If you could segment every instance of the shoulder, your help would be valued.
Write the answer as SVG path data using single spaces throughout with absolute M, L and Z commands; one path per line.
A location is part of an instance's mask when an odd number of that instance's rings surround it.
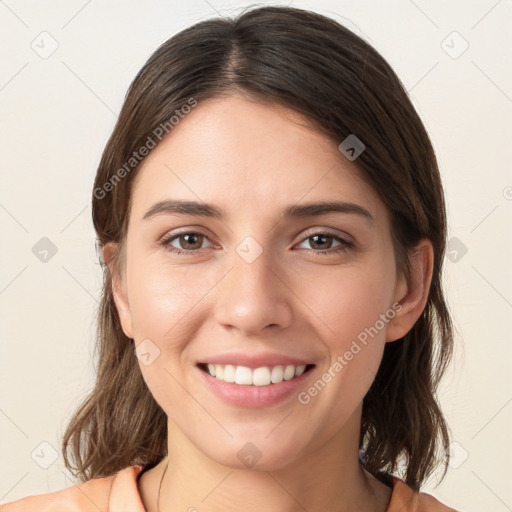
M 50 493 L 25 497 L 18 500 L 0 505 L 0 512 L 30 512 L 34 511 L 43 512 L 93 512 L 114 512 L 130 510 L 132 512 L 145 512 L 137 488 L 137 477 L 143 466 L 130 466 L 113 475 L 107 477 L 92 479 L 58 491 Z
M 410 487 L 406 485 L 404 481 L 396 477 L 392 477 L 393 490 L 390 503 L 386 512 L 457 512 L 455 509 L 443 504 L 431 495 L 423 493 L 414 492 Z

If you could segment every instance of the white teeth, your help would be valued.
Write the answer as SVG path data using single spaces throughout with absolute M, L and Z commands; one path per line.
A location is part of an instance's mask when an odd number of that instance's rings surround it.
M 295 367 L 291 365 L 287 365 L 284 371 L 284 380 L 291 380 L 295 375 Z
M 271 384 L 271 378 L 270 369 L 267 367 L 256 368 L 252 373 L 252 384 L 258 386 L 263 386 Z
M 241 385 L 252 385 L 252 372 L 250 368 L 241 366 L 237 366 L 236 368 L 235 375 L 235 383 Z
M 235 370 L 236 370 L 235 366 L 231 365 L 227 365 L 224 367 L 223 380 L 229 383 L 231 383 L 235 382 Z
M 303 374 L 307 365 L 297 365 L 299 366 L 289 365 L 285 366 L 279 365 L 271 368 L 267 366 L 258 368 L 252 370 L 248 367 L 231 365 L 207 364 L 208 372 L 211 376 L 229 383 L 235 383 L 241 385 L 246 385 L 265 386 L 282 382 L 284 380 L 290 380 Z
M 271 382 L 274 383 L 279 383 L 283 381 L 283 367 L 281 366 L 277 366 L 272 368 L 271 377 Z
M 300 365 L 296 367 L 295 372 L 295 376 L 300 376 L 305 371 L 306 365 Z

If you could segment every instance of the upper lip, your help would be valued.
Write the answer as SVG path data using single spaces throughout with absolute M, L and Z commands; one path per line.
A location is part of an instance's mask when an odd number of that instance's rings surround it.
M 245 353 L 225 353 L 209 357 L 206 357 L 198 362 L 198 364 L 212 364 L 242 366 L 253 369 L 266 366 L 272 367 L 280 365 L 285 366 L 290 365 L 297 366 L 302 365 L 315 364 L 310 361 L 294 357 L 273 353 L 256 354 L 252 355 Z

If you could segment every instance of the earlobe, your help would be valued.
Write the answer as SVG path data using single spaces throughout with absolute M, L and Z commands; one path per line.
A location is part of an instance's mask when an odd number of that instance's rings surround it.
M 432 276 L 434 256 L 432 244 L 429 239 L 422 239 L 409 256 L 410 268 L 410 275 L 408 279 L 404 276 L 400 278 L 401 280 L 396 289 L 395 302 L 400 303 L 401 309 L 396 312 L 395 317 L 389 322 L 386 334 L 386 341 L 390 342 L 401 338 L 411 330 L 417 320 L 421 315 L 426 305 L 429 293 Z
M 120 250 L 118 244 L 110 242 L 105 245 L 102 251 L 103 259 L 109 270 L 114 301 L 117 309 L 123 331 L 128 338 L 133 338 L 133 328 L 130 308 L 127 296 L 125 283 L 119 267 L 116 263 L 116 252 Z

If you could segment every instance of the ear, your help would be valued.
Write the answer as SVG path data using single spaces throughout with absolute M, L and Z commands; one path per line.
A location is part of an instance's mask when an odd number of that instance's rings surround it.
M 400 304 L 401 308 L 395 308 L 396 314 L 390 321 L 386 333 L 386 341 L 391 342 L 401 338 L 410 331 L 413 326 L 422 313 L 425 307 L 428 298 L 432 276 L 434 256 L 432 244 L 429 239 L 422 239 L 419 243 L 409 255 L 410 269 L 411 269 L 409 279 L 404 275 L 401 276 L 397 285 L 395 295 L 395 303 Z
M 118 313 L 123 331 L 128 338 L 133 338 L 133 331 L 132 318 L 126 291 L 126 284 L 121 271 L 115 263 L 115 258 L 116 254 L 119 249 L 119 245 L 110 241 L 104 246 L 102 251 L 103 259 L 109 270 L 111 278 L 111 283 L 114 300 Z

